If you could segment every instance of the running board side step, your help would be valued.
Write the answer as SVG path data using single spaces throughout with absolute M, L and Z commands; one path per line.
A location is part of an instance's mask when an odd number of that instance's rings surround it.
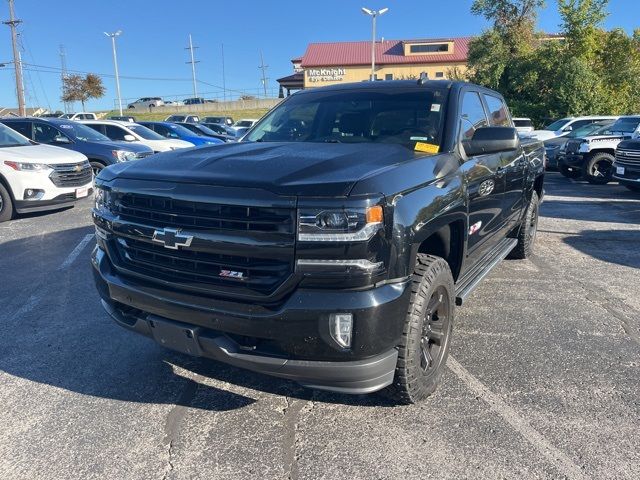
M 472 268 L 461 277 L 456 284 L 456 305 L 462 305 L 464 301 L 473 291 L 478 285 L 512 250 L 517 244 L 517 239 L 511 238 L 505 238 L 492 249 Z

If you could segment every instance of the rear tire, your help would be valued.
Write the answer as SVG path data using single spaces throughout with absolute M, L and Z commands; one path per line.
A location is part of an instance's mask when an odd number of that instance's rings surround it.
M 393 385 L 387 388 L 386 393 L 398 403 L 411 404 L 425 399 L 435 391 L 442 377 L 449 352 L 451 334 L 454 320 L 455 294 L 453 277 L 447 262 L 442 258 L 424 254 L 418 254 L 410 288 L 412 289 L 409 308 L 405 320 Z
M 603 185 L 608 183 L 612 180 L 613 168 L 612 169 L 615 158 L 612 154 L 604 152 L 599 152 L 591 156 L 585 163 L 583 174 L 585 178 L 589 183 L 597 185 Z
M 579 178 L 582 174 L 583 173 L 577 170 L 571 170 L 567 167 L 563 165 L 559 167 L 559 171 L 563 176 L 567 178 L 574 179 Z
M 15 213 L 13 203 L 11 196 L 9 192 L 1 182 L 0 184 L 0 223 L 12 219 Z
M 519 229 L 517 237 L 517 244 L 507 257 L 510 259 L 526 259 L 533 253 L 535 240 L 537 235 L 537 231 L 539 214 L 539 198 L 537 192 L 533 191 L 531 199 L 526 212 Z

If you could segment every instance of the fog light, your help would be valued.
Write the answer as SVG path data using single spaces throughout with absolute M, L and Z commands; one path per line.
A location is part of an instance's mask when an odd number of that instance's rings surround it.
M 26 190 L 25 188 L 23 195 L 23 199 L 28 200 L 36 200 L 41 198 L 44 194 L 44 190 L 38 189 L 27 188 Z
M 352 339 L 353 316 L 349 313 L 338 313 L 334 314 L 330 314 L 329 320 L 330 334 L 337 344 L 344 348 L 350 348 Z

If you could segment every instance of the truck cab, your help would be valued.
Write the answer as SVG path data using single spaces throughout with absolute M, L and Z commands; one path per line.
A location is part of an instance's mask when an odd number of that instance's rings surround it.
M 177 350 L 288 379 L 310 387 L 346 393 L 367 393 L 384 389 L 400 403 L 418 402 L 432 393 L 442 377 L 450 345 L 456 305 L 461 305 L 484 277 L 505 257 L 526 258 L 534 249 L 539 205 L 543 195 L 544 149 L 541 141 L 519 138 L 504 99 L 496 92 L 470 83 L 422 80 L 360 83 L 311 89 L 290 96 L 254 125 L 239 143 L 159 154 L 153 160 L 107 169 L 96 178 L 96 204 L 93 214 L 98 242 L 91 261 L 103 308 L 119 325 Z

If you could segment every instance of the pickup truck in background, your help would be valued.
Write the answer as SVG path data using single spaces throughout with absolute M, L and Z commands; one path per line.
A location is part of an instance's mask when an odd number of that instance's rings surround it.
M 640 134 L 636 134 L 634 138 L 629 140 L 625 140 L 619 143 L 616 149 L 615 157 L 615 161 L 613 165 L 613 179 L 618 181 L 622 185 L 632 191 L 640 193 Z
M 558 157 L 558 164 L 560 172 L 564 177 L 575 178 L 584 177 L 589 183 L 600 185 L 608 183 L 613 179 L 613 166 L 616 148 L 621 141 L 633 138 L 640 133 L 640 116 L 623 116 L 610 125 L 584 137 L 569 140 L 559 152 Z
M 153 159 L 110 167 L 97 175 L 94 215 L 97 245 L 92 254 L 94 277 L 103 307 L 119 325 L 176 350 L 295 381 L 310 387 L 346 393 L 367 393 L 385 389 L 400 403 L 414 403 L 432 394 L 441 379 L 451 343 L 455 305 L 461 305 L 477 285 L 504 257 L 527 258 L 534 248 L 544 175 L 544 147 L 538 140 L 520 140 L 503 98 L 499 93 L 470 83 L 420 80 L 360 83 L 305 90 L 284 100 L 245 135 L 242 142 L 160 154 Z

